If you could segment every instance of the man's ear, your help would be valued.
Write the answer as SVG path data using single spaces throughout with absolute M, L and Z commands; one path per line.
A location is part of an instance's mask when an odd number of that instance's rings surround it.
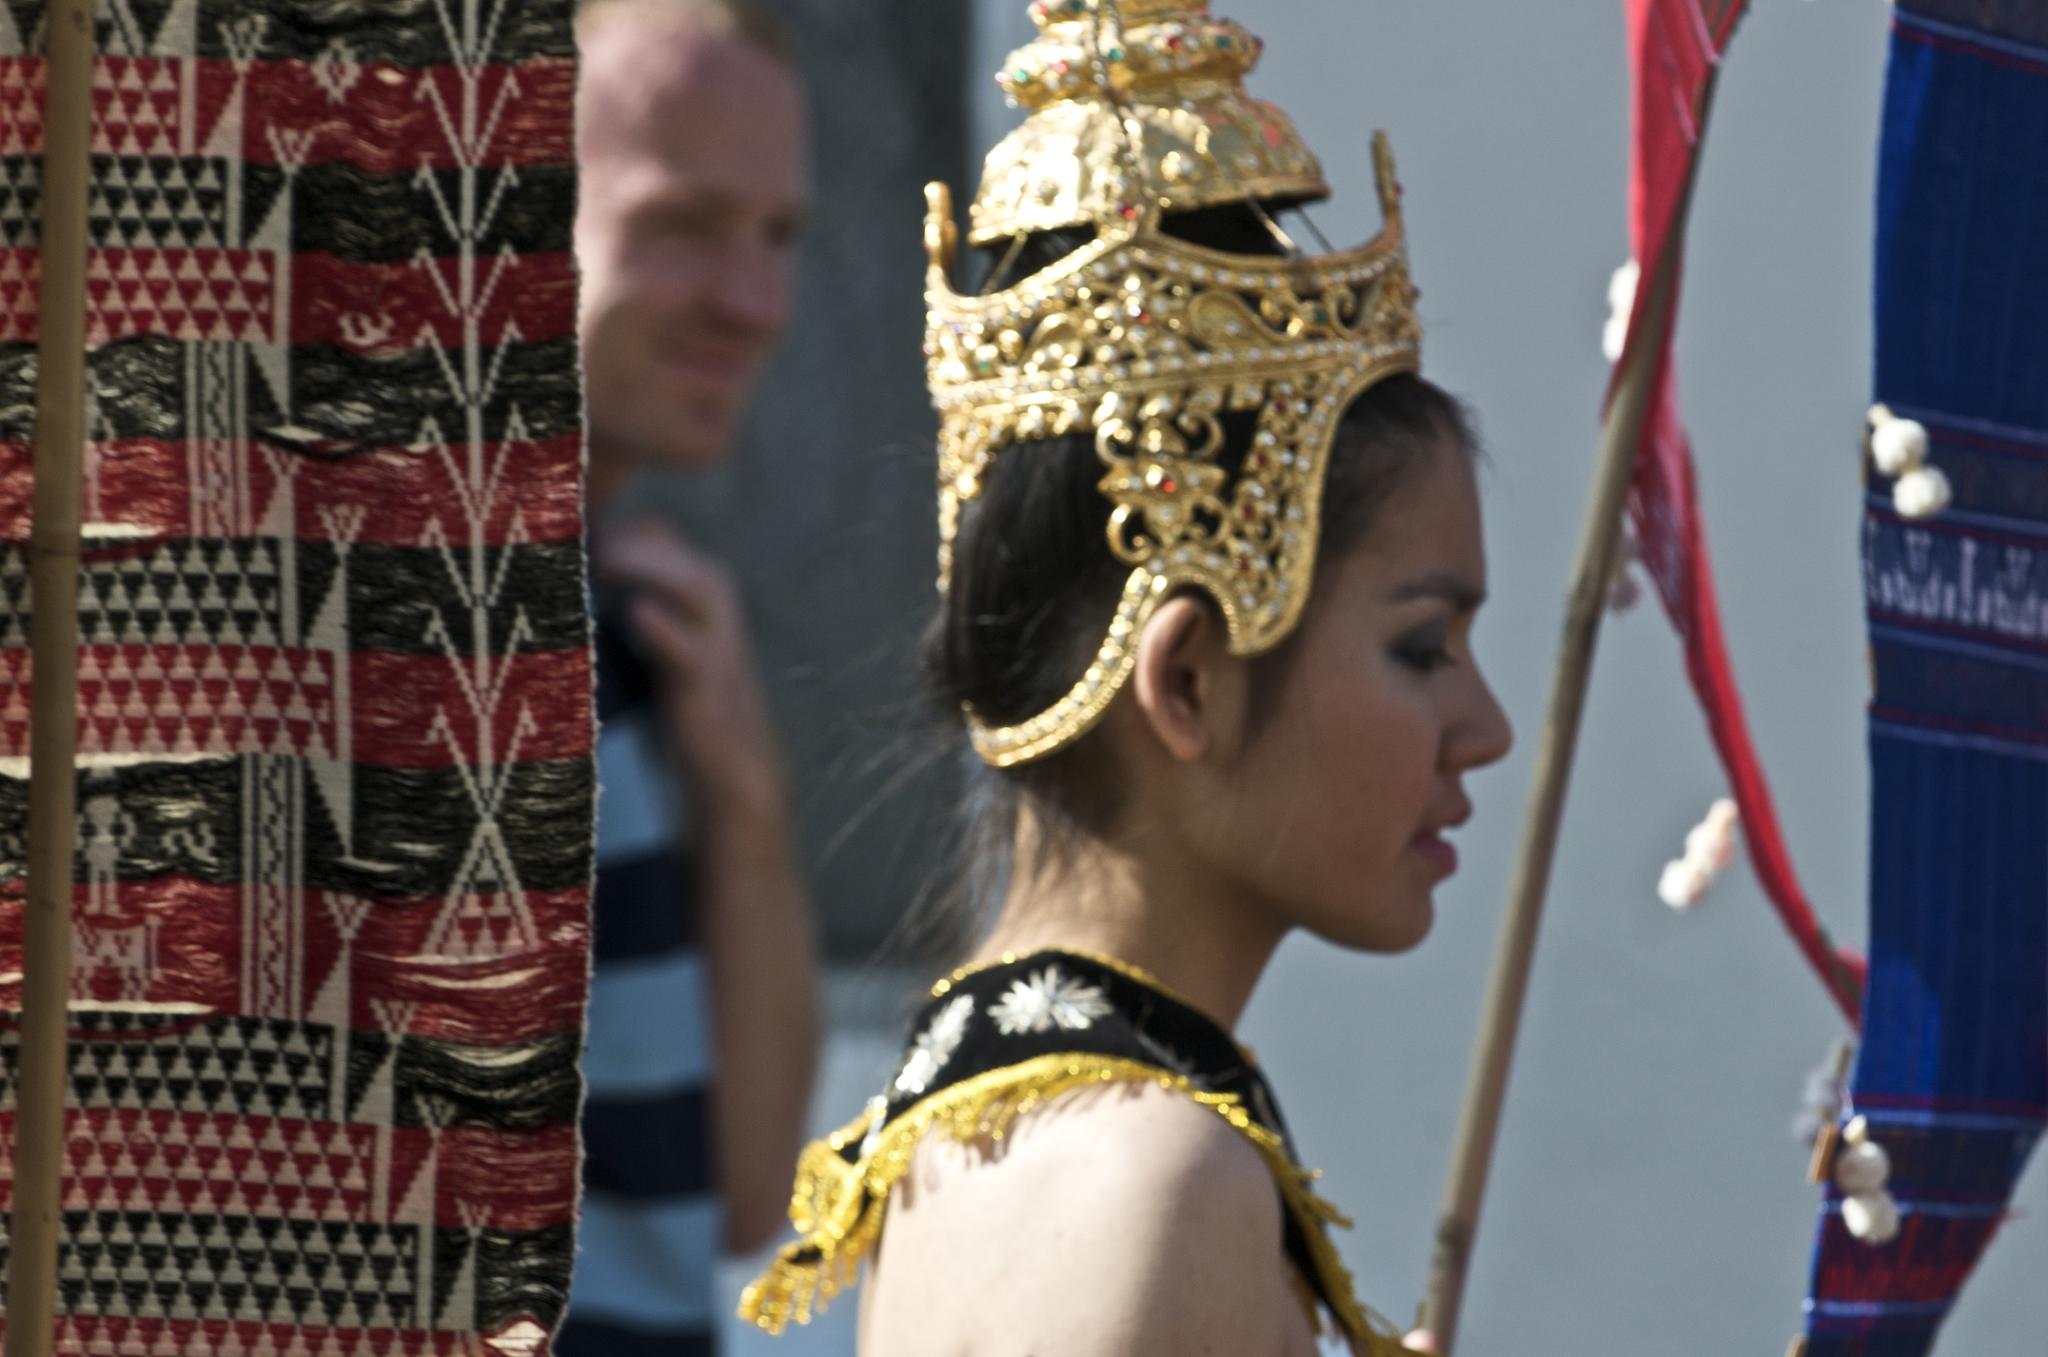
M 1227 630 L 1216 609 L 1198 595 L 1184 593 L 1167 600 L 1146 623 L 1139 636 L 1131 689 L 1142 722 L 1171 759 L 1191 763 L 1217 750 L 1234 747 L 1243 718 L 1245 699 L 1245 666 L 1229 655 Z

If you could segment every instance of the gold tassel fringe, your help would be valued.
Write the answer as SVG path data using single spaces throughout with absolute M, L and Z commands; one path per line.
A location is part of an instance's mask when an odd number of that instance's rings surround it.
M 1264 1155 L 1289 1212 L 1298 1221 L 1337 1322 L 1357 1354 L 1393 1354 L 1402 1350 L 1391 1326 L 1356 1301 L 1351 1278 L 1328 1235 L 1328 1226 L 1350 1227 L 1351 1222 L 1312 1189 L 1316 1174 L 1293 1163 L 1280 1136 L 1256 1122 L 1235 1096 L 1202 1091 L 1183 1076 L 1120 1057 L 1074 1053 L 1043 1056 L 966 1079 L 921 1101 L 883 1130 L 869 1153 L 849 1165 L 840 1152 L 866 1139 L 875 1113 L 868 1111 L 825 1140 L 809 1144 L 799 1160 L 789 1215 L 800 1235 L 741 1296 L 740 1318 L 776 1335 L 792 1323 L 805 1324 L 858 1279 L 859 1267 L 878 1243 L 890 1193 L 909 1170 L 919 1143 L 936 1126 L 963 1143 L 1004 1139 L 1019 1118 L 1047 1102 L 1080 1088 L 1113 1083 L 1151 1083 L 1215 1110 Z M 1303 1292 L 1312 1322 L 1322 1328 L 1312 1290 Z

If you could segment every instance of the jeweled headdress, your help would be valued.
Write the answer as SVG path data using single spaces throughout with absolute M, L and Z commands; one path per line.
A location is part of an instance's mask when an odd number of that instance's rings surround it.
M 957 237 L 947 188 L 928 188 L 928 370 L 939 416 L 940 589 L 946 589 L 961 505 L 976 498 L 993 461 L 1020 442 L 1089 431 L 1105 466 L 1110 548 L 1133 568 L 1096 659 L 1052 707 L 1016 725 L 994 726 L 967 712 L 973 744 L 985 762 L 1006 767 L 1053 754 L 1093 727 L 1131 672 L 1139 630 L 1164 599 L 1187 585 L 1205 590 L 1223 610 L 1232 653 L 1249 657 L 1277 645 L 1299 621 L 1311 584 L 1325 470 L 1337 419 L 1355 396 L 1391 373 L 1418 370 L 1420 342 L 1391 155 L 1383 135 L 1373 141 L 1384 228 L 1372 242 L 1349 252 L 1242 255 L 1194 245 L 1162 230 L 1167 215 L 1241 202 L 1265 209 L 1327 197 L 1321 170 L 1284 113 L 1243 90 L 1262 43 L 1237 24 L 1211 17 L 1206 0 L 1038 0 L 1030 8 L 1040 36 L 1011 56 L 998 80 L 1027 119 L 990 153 L 970 217 L 969 241 L 982 246 L 1049 230 L 1092 226 L 1097 239 L 1044 270 L 1003 289 L 967 296 L 952 289 Z M 1224 413 L 1239 411 L 1254 429 L 1241 463 L 1224 461 Z

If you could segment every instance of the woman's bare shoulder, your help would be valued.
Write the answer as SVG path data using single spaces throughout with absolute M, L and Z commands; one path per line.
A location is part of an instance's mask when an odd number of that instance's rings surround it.
M 1005 1336 L 999 1350 L 1071 1354 L 1252 1353 L 1277 1350 L 1282 1319 L 1300 1310 L 1285 1277 L 1281 1209 L 1273 1180 L 1259 1151 L 1220 1115 L 1186 1096 L 1151 1084 L 1122 1084 L 1065 1095 L 1021 1118 L 1002 1141 L 965 1145 L 937 1135 L 928 1139 L 892 1201 L 867 1322 L 895 1329 L 894 1321 Z M 952 1350 L 988 1351 L 977 1339 Z

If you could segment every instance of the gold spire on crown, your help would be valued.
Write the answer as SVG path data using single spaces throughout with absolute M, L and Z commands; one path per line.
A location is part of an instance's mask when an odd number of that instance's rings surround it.
M 970 242 L 978 245 L 1033 232 L 1101 222 L 1139 205 L 1177 212 L 1250 198 L 1282 202 L 1318 201 L 1329 194 L 1320 167 L 1283 111 L 1247 96 L 1241 81 L 1258 60 L 1263 43 L 1238 24 L 1209 17 L 1207 5 L 1145 0 L 1099 5 L 1093 0 L 1039 0 L 1031 8 L 1041 36 L 1009 58 L 997 80 L 1012 101 L 1032 114 L 990 153 L 970 215 Z
M 1110 549 L 1133 568 L 1095 660 L 1054 706 L 1014 726 L 993 726 L 968 713 L 971 738 L 984 761 L 1004 767 L 1044 757 L 1074 741 L 1102 716 L 1134 666 L 1136 637 L 1161 602 L 1179 589 L 1199 587 L 1221 607 L 1235 655 L 1268 651 L 1297 624 L 1311 586 L 1325 470 L 1337 420 L 1355 396 L 1391 373 L 1418 370 L 1420 342 L 1391 153 L 1383 136 L 1373 139 L 1383 230 L 1363 247 L 1324 254 L 1243 255 L 1193 245 L 1161 230 L 1164 215 L 1236 202 L 1293 203 L 1327 196 L 1320 168 L 1282 112 L 1245 95 L 1242 83 L 1262 45 L 1239 25 L 1211 18 L 1206 0 L 1035 0 L 1039 38 L 1011 56 L 999 82 L 1029 116 L 989 155 L 968 238 L 977 245 L 1064 227 L 1094 227 L 1096 238 L 1057 263 L 1004 289 L 966 296 L 952 289 L 958 238 L 947 189 L 928 188 L 927 372 L 939 420 L 940 589 L 946 589 L 961 506 L 977 497 L 990 465 L 1015 443 L 1089 432 L 1103 463 Z M 1253 429 L 1241 461 L 1225 458 L 1223 416 L 1236 411 Z

